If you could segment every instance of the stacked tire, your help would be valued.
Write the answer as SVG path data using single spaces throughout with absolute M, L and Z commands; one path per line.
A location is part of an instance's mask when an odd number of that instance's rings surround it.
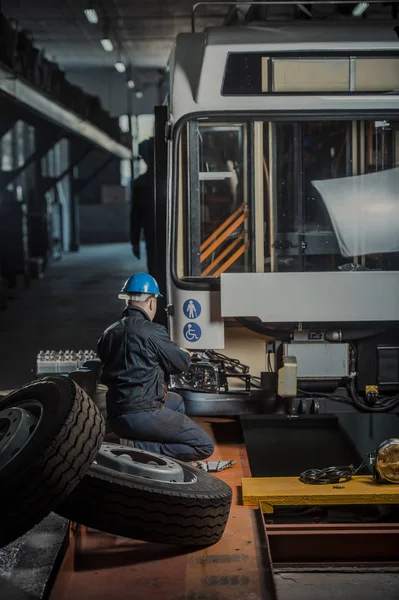
M 105 423 L 100 411 L 91 399 L 72 379 L 64 377 L 52 377 L 36 381 L 0 399 L 0 548 L 30 530 L 52 511 L 77 523 L 117 535 L 146 541 L 188 546 L 207 546 L 219 541 L 224 531 L 230 510 L 232 491 L 225 483 L 209 474 L 179 461 L 171 461 L 186 474 L 189 481 L 173 482 L 150 479 L 101 464 L 97 458 L 101 453 L 105 430 Z M 142 457 L 151 463 L 158 460 L 156 455 L 144 452 Z M 123 455 L 123 447 L 115 446 L 115 455 Z

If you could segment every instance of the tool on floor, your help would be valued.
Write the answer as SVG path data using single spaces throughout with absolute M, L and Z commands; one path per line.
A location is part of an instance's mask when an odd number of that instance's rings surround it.
M 226 469 L 233 467 L 237 462 L 233 460 L 228 461 L 197 461 L 192 464 L 197 467 L 206 472 L 219 472 Z

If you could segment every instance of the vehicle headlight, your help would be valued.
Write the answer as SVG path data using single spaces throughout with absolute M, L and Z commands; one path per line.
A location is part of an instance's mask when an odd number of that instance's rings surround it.
M 374 475 L 376 480 L 382 482 L 382 481 L 399 484 L 399 438 L 392 438 L 382 443 L 377 450 L 374 461 Z

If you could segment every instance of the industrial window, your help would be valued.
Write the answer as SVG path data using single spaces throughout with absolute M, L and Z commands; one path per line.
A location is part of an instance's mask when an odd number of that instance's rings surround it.
M 378 118 L 374 120 L 253 121 L 229 123 L 190 121 L 180 138 L 178 197 L 177 210 L 173 217 L 177 221 L 176 268 L 179 277 L 217 277 L 224 272 L 273 272 L 385 270 L 399 270 L 399 121 Z

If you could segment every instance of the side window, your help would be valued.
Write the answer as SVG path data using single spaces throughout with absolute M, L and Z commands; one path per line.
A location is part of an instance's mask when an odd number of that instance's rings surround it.
M 250 153 L 249 146 L 250 128 L 247 124 L 208 123 L 192 122 L 187 125 L 186 146 L 187 182 L 186 230 L 187 252 L 185 259 L 185 275 L 191 277 L 217 277 L 225 271 L 246 272 L 252 269 L 251 234 L 251 189 L 248 164 Z

